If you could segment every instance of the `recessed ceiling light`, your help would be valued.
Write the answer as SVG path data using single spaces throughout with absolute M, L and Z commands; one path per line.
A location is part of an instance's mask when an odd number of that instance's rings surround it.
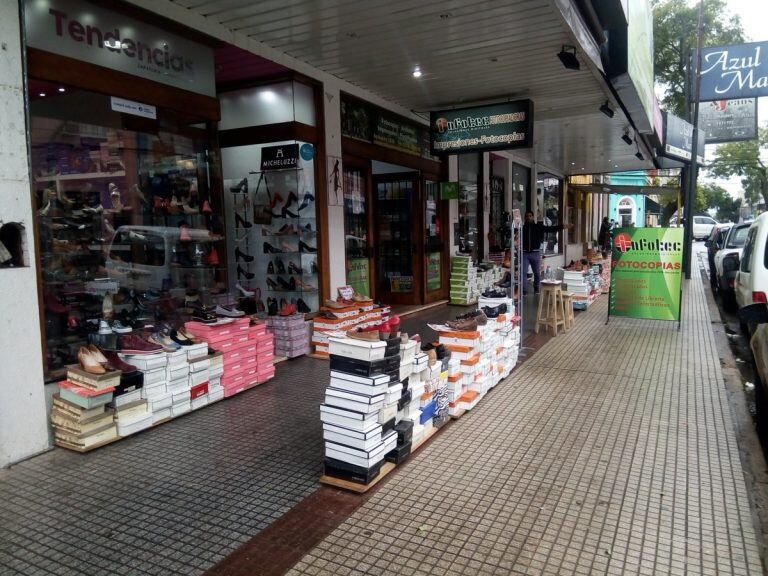
M 422 76 L 422 72 L 419 66 L 416 66 L 413 71 L 412 74 L 414 78 L 419 78 Z
M 445 20 L 450 18 L 454 16 L 453 15 L 451 12 L 445 12 L 447 13 L 442 13 L 439 15 L 440 19 L 441 19 Z
M 616 164 L 613 166 L 616 168 L 618 168 L 618 165 Z
M 45 97 L 46 95 L 46 93 L 44 92 L 40 92 L 39 95 L 41 97 Z
M 58 90 L 58 92 L 62 93 L 65 92 L 65 88 L 63 87 L 59 87 Z

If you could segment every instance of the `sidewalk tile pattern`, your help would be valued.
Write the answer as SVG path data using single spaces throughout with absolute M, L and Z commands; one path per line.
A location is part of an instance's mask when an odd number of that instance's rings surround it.
M 685 289 L 682 330 L 672 323 L 615 318 L 605 327 L 607 296 L 582 315 L 571 332 L 553 339 L 502 383 L 476 408 L 439 435 L 380 488 L 364 505 L 292 568 L 291 574 L 506 575 L 510 574 L 645 575 L 721 574 L 758 575 L 762 572 L 738 451 L 701 280 L 696 276 Z

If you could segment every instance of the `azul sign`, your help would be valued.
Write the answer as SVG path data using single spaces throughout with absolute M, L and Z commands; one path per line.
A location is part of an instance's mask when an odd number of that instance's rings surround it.
M 533 141 L 533 103 L 529 99 L 484 106 L 432 112 L 430 117 L 431 148 L 433 153 L 457 153 L 471 151 L 494 150 L 531 146 Z
M 101 66 L 208 96 L 215 96 L 213 51 L 207 47 L 170 34 L 160 29 L 82 0 L 25 0 L 26 41 L 28 46 Z
M 768 42 L 757 42 L 746 44 L 722 47 L 714 47 L 702 49 L 701 54 L 701 82 L 700 101 L 705 101 L 768 96 Z

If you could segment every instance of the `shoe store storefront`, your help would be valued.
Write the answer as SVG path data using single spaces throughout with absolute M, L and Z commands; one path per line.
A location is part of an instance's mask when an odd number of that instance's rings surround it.
M 375 106 L 347 95 L 341 95 L 341 127 L 343 156 L 340 194 L 336 201 L 343 202 L 347 283 L 358 293 L 388 304 L 424 304 L 448 298 L 449 247 L 448 230 L 448 203 L 440 198 L 440 182 L 447 178 L 447 166 L 430 154 L 428 129 Z M 329 202 L 333 200 L 333 183 L 329 182 Z

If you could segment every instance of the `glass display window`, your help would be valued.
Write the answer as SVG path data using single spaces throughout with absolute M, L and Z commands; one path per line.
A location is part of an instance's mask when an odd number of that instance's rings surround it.
M 186 300 L 212 298 L 227 291 L 226 266 L 222 259 L 224 231 L 220 192 L 212 190 L 211 155 L 205 119 L 156 108 L 153 117 L 133 116 L 113 110 L 110 96 L 66 87 L 38 94 L 30 103 L 32 187 L 38 214 L 39 255 L 43 286 L 46 348 L 46 373 L 49 380 L 58 377 L 66 364 L 76 363 L 78 348 L 89 341 L 90 336 L 115 324 L 127 328 L 177 317 Z
M 538 221 L 542 221 L 545 226 L 553 226 L 561 223 L 561 203 L 562 199 L 561 186 L 562 181 L 554 175 L 539 172 L 537 180 L 539 211 L 536 215 Z M 544 255 L 553 255 L 561 252 L 561 232 L 547 232 L 545 234 L 541 249 Z
M 476 262 L 481 253 L 479 226 L 479 215 L 478 204 L 479 200 L 478 189 L 478 183 L 480 171 L 480 154 L 463 154 L 458 156 L 459 185 L 458 221 L 454 240 L 458 253 L 471 255 Z
M 228 228 L 235 232 L 228 237 L 227 257 L 231 268 L 230 289 L 242 293 L 254 292 L 258 312 L 267 315 L 276 315 L 288 304 L 293 304 L 301 314 L 319 310 L 319 282 L 318 237 L 314 171 L 314 149 L 310 143 L 295 141 L 287 141 L 222 148 L 222 165 L 226 195 L 225 206 Z M 263 159 L 275 148 L 284 148 L 297 156 L 291 168 L 262 169 Z

